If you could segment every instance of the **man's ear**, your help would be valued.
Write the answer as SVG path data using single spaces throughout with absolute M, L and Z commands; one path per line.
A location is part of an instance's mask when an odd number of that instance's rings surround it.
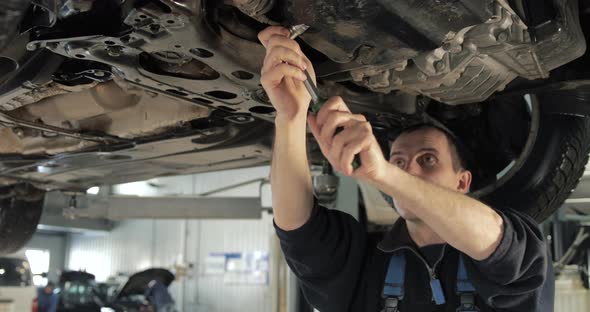
M 458 191 L 464 194 L 468 193 L 470 191 L 470 187 L 472 180 L 472 174 L 470 171 L 462 169 L 458 174 L 459 174 L 459 182 L 457 186 L 457 191 Z

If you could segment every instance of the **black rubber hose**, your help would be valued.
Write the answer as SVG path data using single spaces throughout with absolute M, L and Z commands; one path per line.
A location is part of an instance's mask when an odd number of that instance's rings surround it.
M 29 5 L 30 0 L 2 0 L 0 3 L 0 50 L 3 50 L 10 42 L 17 31 L 20 23 Z

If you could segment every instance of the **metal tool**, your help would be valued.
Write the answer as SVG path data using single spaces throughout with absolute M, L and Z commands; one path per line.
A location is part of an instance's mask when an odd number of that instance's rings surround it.
M 313 113 L 317 113 L 325 103 L 327 100 L 320 97 L 319 92 L 310 75 L 308 71 L 304 69 L 304 73 L 307 78 L 303 83 L 311 97 L 312 105 L 310 105 L 310 111 Z M 290 39 L 294 39 L 308 30 L 310 26 L 303 24 L 299 24 L 287 27 L 290 32 Z M 353 170 L 355 170 L 361 166 L 360 157 L 356 154 L 352 163 Z M 336 134 L 343 130 L 341 128 L 336 129 Z
M 306 74 L 307 79 L 303 82 L 305 87 L 310 95 L 312 99 L 312 104 L 309 109 L 314 113 L 318 112 L 325 102 L 326 100 L 320 97 L 319 92 L 312 79 L 308 71 L 304 70 L 305 76 Z M 297 25 L 289 26 L 288 29 L 291 32 L 290 39 L 294 39 L 308 30 L 310 26 L 303 24 L 299 24 Z
M 288 27 L 288 29 L 290 33 L 290 39 L 294 39 L 298 37 L 298 36 L 302 34 L 310 28 L 310 26 L 305 24 L 299 24 L 297 25 L 292 25 Z

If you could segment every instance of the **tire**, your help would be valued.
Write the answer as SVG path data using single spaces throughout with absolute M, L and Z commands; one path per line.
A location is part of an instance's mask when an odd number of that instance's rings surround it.
M 18 30 L 18 26 L 28 7 L 30 2 L 29 0 L 2 0 L 0 3 L 0 50 L 3 50 L 10 42 L 17 31 Z
M 557 210 L 574 190 L 584 172 L 590 150 L 590 118 L 570 115 L 547 114 L 543 113 L 542 103 L 538 134 L 529 157 L 525 161 L 521 169 L 505 184 L 483 199 L 486 202 L 495 207 L 509 207 L 527 214 L 539 222 L 543 221 Z
M 9 254 L 18 251 L 29 241 L 36 230 L 38 224 L 43 210 L 44 196 L 45 192 L 35 188 L 27 183 L 0 188 L 0 255 Z

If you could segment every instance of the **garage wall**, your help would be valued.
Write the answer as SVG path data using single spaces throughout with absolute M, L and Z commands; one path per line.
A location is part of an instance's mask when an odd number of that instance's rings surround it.
M 225 283 L 223 275 L 206 275 L 204 261 L 210 253 L 229 252 L 246 252 L 263 251 L 270 252 L 271 239 L 274 234 L 272 227 L 272 218 L 266 214 L 261 220 L 191 220 L 188 224 L 189 234 L 187 244 L 187 258 L 191 261 L 198 261 L 196 270 L 187 278 L 185 292 L 185 311 L 253 311 L 268 312 L 272 311 L 273 301 L 272 285 L 277 282 L 272 280 L 270 272 L 268 285 L 238 285 Z
M 78 234 L 70 234 L 68 238 L 69 251 L 67 257 L 67 267 L 71 269 L 84 269 L 96 275 L 98 280 L 104 280 L 113 274 L 130 274 L 151 267 L 162 267 L 173 269 L 177 266 L 188 267 L 187 275 L 172 284 L 171 292 L 177 302 L 178 308 L 185 312 L 202 311 L 272 311 L 273 303 L 272 281 L 270 272 L 268 285 L 239 285 L 225 283 L 223 275 L 205 275 L 205 261 L 210 253 L 248 252 L 259 251 L 271 252 L 271 240 L 274 234 L 271 215 L 265 214 L 261 219 L 249 220 L 131 220 L 120 222 L 112 232 L 102 236 Z M 134 183 L 118 186 L 115 193 L 150 196 L 165 195 L 195 195 L 221 187 L 254 179 L 268 177 L 269 167 L 256 168 L 152 180 L 148 182 Z M 243 196 L 257 197 L 259 192 L 259 184 L 255 183 L 213 195 L 222 197 Z
M 36 233 L 23 249 L 31 249 L 50 250 L 50 259 L 48 276 L 48 280 L 58 282 L 59 276 L 65 265 L 66 247 L 66 236 L 62 234 L 40 233 Z
M 124 221 L 116 227 L 113 231 L 108 234 L 103 235 L 97 234 L 69 234 L 68 241 L 68 251 L 66 267 L 71 270 L 86 270 L 95 275 L 98 281 L 105 281 L 110 275 L 127 274 L 148 268 L 151 264 L 152 246 L 151 237 L 153 229 L 153 222 L 142 220 Z
M 224 283 L 223 276 L 205 275 L 205 260 L 210 253 L 225 252 L 233 252 L 270 251 L 270 241 L 273 234 L 271 217 L 267 215 L 260 220 L 143 220 L 122 222 L 109 236 L 95 237 L 78 234 L 72 234 L 69 239 L 70 248 L 67 267 L 71 269 L 82 269 L 96 275 L 97 280 L 105 281 L 111 274 L 127 275 L 151 267 L 163 267 L 174 270 L 175 265 L 185 265 L 189 267 L 187 276 L 175 282 L 171 288 L 171 292 L 178 303 L 178 308 L 183 303 L 185 312 L 200 311 L 272 311 L 272 281 L 267 285 L 233 285 Z M 186 236 L 181 235 L 186 228 Z

